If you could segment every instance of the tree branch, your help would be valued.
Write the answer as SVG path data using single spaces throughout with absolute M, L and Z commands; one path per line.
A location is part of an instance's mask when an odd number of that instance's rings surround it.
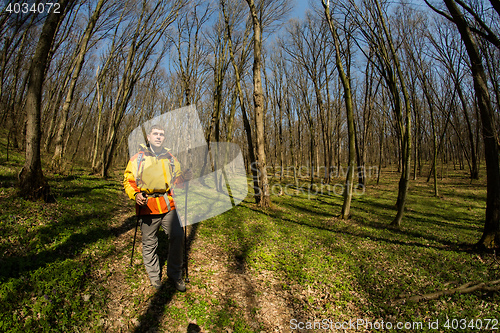
M 477 291 L 485 291 L 489 292 L 500 291 L 500 280 L 494 280 L 496 281 L 483 282 L 475 284 L 471 282 L 464 284 L 456 288 L 443 290 L 435 292 L 422 295 L 414 295 L 409 297 L 398 299 L 392 302 L 393 305 L 402 304 L 409 302 L 407 301 L 415 302 L 433 300 L 445 295 L 451 295 L 457 293 L 463 294 L 472 292 Z
M 449 20 L 450 21 L 454 23 L 454 19 L 449 15 L 445 12 L 438 9 L 429 3 L 428 0 L 424 0 L 424 1 L 433 11 Z
M 474 17 L 475 21 L 486 31 L 486 33 L 474 27 L 470 27 L 470 29 L 500 49 L 500 41 L 496 35 L 494 33 L 479 16 L 471 7 L 466 4 L 461 0 L 455 0 L 458 4 Z

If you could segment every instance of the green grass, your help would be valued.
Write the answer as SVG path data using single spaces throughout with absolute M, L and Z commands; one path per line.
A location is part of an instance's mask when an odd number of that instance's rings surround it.
M 2 270 L 0 274 L 0 329 L 23 332 L 57 330 L 63 332 L 74 331 L 75 327 L 87 327 L 101 317 L 100 309 L 107 292 L 94 283 L 96 258 L 109 255 L 113 252 L 113 245 L 109 241 L 114 235 L 108 224 L 116 211 L 116 198 L 120 189 L 116 181 L 104 180 L 88 176 L 65 177 L 53 176 L 49 180 L 52 191 L 57 197 L 57 203 L 30 202 L 15 196 L 13 188 L 4 188 L 0 200 L 2 207 L 0 218 L 0 234 L 7 236 L 2 238 L 0 244 Z
M 394 305 L 393 301 L 407 296 L 429 293 L 465 283 L 491 281 L 499 278 L 498 266 L 489 255 L 481 257 L 462 245 L 475 243 L 481 236 L 485 205 L 485 189 L 482 183 L 469 184 L 465 176 L 461 178 L 445 180 L 440 189 L 441 198 L 432 197 L 432 186 L 422 181 L 413 182 L 406 213 L 401 231 L 387 228 L 395 214 L 396 184 L 387 177 L 378 186 L 370 185 L 366 194 L 354 198 L 352 209 L 353 218 L 347 222 L 337 219 L 342 203 L 342 198 L 334 195 L 301 195 L 273 197 L 273 208 L 261 209 L 248 202 L 217 218 L 203 224 L 200 234 L 207 237 L 214 234 L 224 234 L 223 240 L 217 237 L 217 242 L 223 244 L 225 250 L 232 254 L 235 262 L 244 262 L 254 273 L 270 269 L 282 282 L 283 289 L 313 290 L 313 295 L 305 299 L 295 298 L 300 314 L 341 321 L 347 319 L 345 310 L 354 307 L 366 318 L 388 318 L 394 321 L 423 321 L 438 320 L 444 324 L 447 318 L 499 318 L 499 293 L 477 293 L 441 297 L 437 300 L 414 304 Z M 325 295 L 335 295 L 325 301 L 321 296 Z
M 432 184 L 422 179 L 411 182 L 406 214 L 400 231 L 387 228 L 395 214 L 398 174 L 385 170 L 379 186 L 370 178 L 366 193 L 353 199 L 351 220 L 345 221 L 338 219 L 342 203 L 342 197 L 322 192 L 309 196 L 306 191 L 293 191 L 293 195 L 272 196 L 272 208 L 263 209 L 256 206 L 250 196 L 243 203 L 224 214 L 192 226 L 196 236 L 191 245 L 188 293 L 177 293 L 169 286 L 157 293 L 147 288 L 147 277 L 141 264 L 140 251 L 135 252 L 135 266 L 131 268 L 128 263 L 135 220 L 132 205 L 123 205 L 123 191 L 118 178 L 105 180 L 80 173 L 66 176 L 46 174 L 57 203 L 29 202 L 15 196 L 15 175 L 22 161 L 20 154 L 11 154 L 10 161 L 0 167 L 0 329 L 9 332 L 45 332 L 116 331 L 110 323 L 110 304 L 121 304 L 125 310 L 119 315 L 113 314 L 115 322 L 125 323 L 121 331 L 140 332 L 154 328 L 167 333 L 199 328 L 213 332 L 257 332 L 273 330 L 266 313 L 276 305 L 276 325 L 287 331 L 291 320 L 330 320 L 334 323 L 362 319 L 373 322 L 424 322 L 423 331 L 430 331 L 428 323 L 439 320 L 441 331 L 454 331 L 443 327 L 447 319 L 500 319 L 499 292 L 477 292 L 444 296 L 434 300 L 415 303 L 394 304 L 395 300 L 408 296 L 429 293 L 469 282 L 483 282 L 499 279 L 499 267 L 491 255 L 471 252 L 465 244 L 473 244 L 481 236 L 486 194 L 484 180 L 471 184 L 462 171 L 449 172 L 449 177 L 440 181 L 440 198 L 433 197 Z M 111 287 L 114 280 L 123 291 L 118 293 Z M 120 207 L 128 212 L 124 217 L 119 215 Z M 463 332 L 479 330 L 466 327 Z
M 100 318 L 104 315 L 101 311 L 108 292 L 97 283 L 96 270 L 102 257 L 113 253 L 113 245 L 109 240 L 115 236 L 109 224 L 111 218 L 115 215 L 117 206 L 116 200 L 121 190 L 117 180 L 103 180 L 94 176 L 78 175 L 70 176 L 48 175 L 49 185 L 58 202 L 48 204 L 41 201 L 33 202 L 25 200 L 15 195 L 15 178 L 23 160 L 19 152 L 10 151 L 9 162 L 5 161 L 5 147 L 2 147 L 2 166 L 0 170 L 0 204 L 2 208 L 0 212 L 0 267 L 0 331 L 17 332 L 76 332 L 83 328 L 97 327 Z

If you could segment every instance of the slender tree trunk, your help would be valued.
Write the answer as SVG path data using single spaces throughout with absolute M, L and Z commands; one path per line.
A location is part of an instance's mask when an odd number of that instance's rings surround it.
M 24 92 L 26 91 L 28 82 L 29 75 L 25 75 L 22 80 L 21 89 L 18 84 L 22 71 L 22 61 L 23 56 L 26 51 L 25 46 L 28 39 L 28 33 L 30 29 L 26 28 L 19 42 L 14 45 L 10 45 L 10 47 L 20 48 L 16 55 L 13 81 L 11 85 L 11 93 L 10 102 L 7 103 L 6 112 L 3 111 L 2 124 L 6 118 L 10 136 L 12 139 L 12 147 L 16 149 L 19 148 L 19 138 L 22 133 L 21 131 L 22 125 L 15 121 L 16 115 L 16 110 L 23 110 L 23 101 L 25 100 L 25 96 Z M 9 46 L 4 44 L 5 51 L 6 53 Z M 0 86 L 2 90 L 4 80 L 2 79 Z M 2 67 L 2 72 L 6 71 L 4 65 Z M 20 118 L 22 118 L 22 112 L 18 112 Z M 5 43 L 8 43 L 7 39 Z M 0 96 L 2 96 L 1 92 Z
M 253 24 L 254 34 L 254 51 L 253 78 L 254 92 L 253 96 L 255 112 L 256 130 L 257 166 L 259 173 L 260 200 L 259 205 L 262 207 L 266 207 L 270 206 L 270 198 L 266 167 L 266 161 L 264 129 L 264 98 L 261 77 L 261 46 L 262 42 L 261 27 L 261 23 L 255 5 L 254 0 L 246 0 L 249 6 Z
M 280 184 L 283 180 L 283 176 L 285 168 L 284 148 L 283 145 L 284 144 L 283 133 L 282 125 L 283 121 L 283 104 L 282 97 L 280 97 L 279 110 L 279 119 L 278 130 L 279 136 L 280 158 Z M 281 84 L 280 86 L 280 94 L 282 94 Z
M 378 0 L 374 1 L 380 22 L 388 44 L 393 62 L 404 98 L 405 103 L 404 114 L 400 102 L 397 112 L 398 124 L 401 140 L 400 139 L 401 169 L 401 176 L 398 187 L 398 196 L 396 204 L 397 212 L 395 218 L 390 225 L 399 228 L 404 214 L 408 189 L 410 175 L 411 161 L 411 144 L 412 140 L 411 127 L 411 107 L 408 93 L 399 61 L 392 39 L 388 29 Z M 396 82 L 396 78 L 394 75 L 392 84 L 393 84 L 392 90 L 394 98 L 397 99 L 396 93 L 398 94 Z
M 98 113 L 97 117 L 96 131 L 94 143 L 92 157 L 93 155 L 92 162 L 92 172 L 97 173 L 99 169 L 98 157 L 101 135 L 101 125 L 103 106 L 104 102 L 100 92 L 99 74 L 99 66 L 96 72 L 96 85 L 97 107 L 97 113 Z
M 248 147 L 248 152 L 250 163 L 250 167 L 252 174 L 254 196 L 257 204 L 259 204 L 261 198 L 259 194 L 260 190 L 259 185 L 258 171 L 253 164 L 256 160 L 252 136 L 252 130 L 245 106 L 243 91 L 241 85 L 240 69 L 237 65 L 232 44 L 231 29 L 228 18 L 224 1 L 221 1 L 226 27 L 228 47 L 231 62 L 234 68 L 236 88 L 237 92 L 243 119 L 243 125 L 245 130 Z M 241 59 L 245 59 L 243 55 Z
M 433 141 L 433 171 L 432 171 L 434 175 L 433 180 L 434 178 L 434 196 L 438 197 L 439 195 L 438 191 L 437 174 L 437 162 L 438 154 L 437 139 L 436 126 L 434 116 L 434 108 L 431 101 L 429 101 L 429 104 L 431 116 L 431 122 Z
M 227 119 L 227 129 L 226 138 L 227 142 L 231 142 L 233 141 L 234 127 L 234 120 L 236 112 L 237 98 L 238 94 L 236 90 L 234 90 L 231 97 L 231 101 L 230 112 Z
M 73 98 L 76 85 L 78 79 L 85 60 L 85 56 L 88 50 L 88 44 L 93 33 L 102 8 L 106 0 L 99 0 L 95 9 L 88 23 L 85 31 L 82 37 L 82 40 L 77 54 L 75 60 L 75 68 L 74 68 L 66 98 L 61 111 L 61 117 L 56 136 L 54 154 L 52 160 L 52 167 L 55 172 L 59 172 L 61 168 L 63 153 L 65 149 L 65 145 L 63 143 L 63 139 L 66 133 L 67 122 L 68 120 L 70 108 Z
M 75 149 L 70 159 L 71 163 L 71 171 L 75 165 L 73 162 L 77 154 L 80 147 L 80 143 L 84 132 L 87 127 L 88 119 L 90 118 L 91 112 L 90 110 L 92 110 L 96 99 L 96 95 L 94 95 L 94 97 L 90 105 L 90 109 L 87 113 L 85 119 L 81 125 L 81 130 L 77 140 L 76 139 Z
M 326 119 L 326 123 L 324 131 L 326 136 L 325 141 L 325 168 L 326 166 L 325 175 L 325 183 L 330 183 L 332 166 L 333 166 L 333 137 L 332 133 L 333 125 L 333 119 L 331 109 L 331 99 L 329 87 L 329 75 L 326 75 L 325 85 L 326 91 L 326 100 L 327 106 L 324 111 Z
M 291 119 L 292 117 L 291 113 L 290 98 L 291 97 L 287 96 L 287 117 L 289 133 L 290 149 L 291 159 L 291 163 L 293 167 L 293 175 L 294 183 L 298 188 L 297 169 L 297 158 L 295 154 L 296 148 L 295 139 L 293 131 L 292 123 Z
M 356 162 L 355 139 L 354 114 L 351 87 L 349 78 L 344 70 L 341 57 L 340 43 L 336 28 L 330 15 L 329 5 L 322 0 L 325 14 L 335 44 L 336 54 L 336 66 L 340 76 L 344 90 L 344 97 L 347 117 L 349 144 L 349 160 L 346 181 L 343 194 L 344 198 L 342 209 L 340 217 L 347 220 L 350 216 L 350 209 L 353 189 L 354 169 Z
M 385 113 L 382 109 L 382 121 L 381 119 L 382 125 L 381 123 L 382 127 L 380 134 L 379 143 L 379 161 L 377 177 L 377 185 L 379 184 L 382 166 L 383 153 L 383 149 L 385 133 L 385 128 L 386 130 L 385 123 Z
M 357 187 L 361 187 L 365 185 L 365 181 L 364 177 L 363 166 L 364 163 L 361 156 L 360 148 L 360 144 L 358 136 L 358 132 L 356 128 L 356 123 L 355 121 L 354 128 L 354 137 L 356 157 L 357 170 L 358 182 Z
M 463 95 L 462 89 L 458 81 L 456 83 L 457 87 L 457 91 L 462 105 L 463 111 L 467 126 L 467 131 L 470 144 L 471 158 L 471 165 L 470 172 L 471 180 L 479 180 L 479 173 L 477 157 L 477 153 L 475 148 L 474 137 L 471 123 L 468 110 L 467 112 L 467 104 Z
M 437 140 L 437 133 L 435 117 L 435 103 L 432 98 L 431 93 L 429 90 L 433 83 L 430 79 L 426 78 L 431 75 L 429 72 L 422 72 L 420 76 L 422 83 L 424 94 L 426 98 L 429 109 L 431 121 L 432 138 L 433 146 L 433 165 L 430 172 L 434 174 L 434 196 L 438 197 L 439 195 L 438 191 L 437 174 L 438 145 Z M 427 180 L 427 182 L 430 178 L 430 174 Z

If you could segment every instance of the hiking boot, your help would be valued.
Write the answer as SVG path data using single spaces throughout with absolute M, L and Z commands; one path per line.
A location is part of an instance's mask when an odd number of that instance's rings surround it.
M 169 279 L 176 289 L 177 290 L 181 292 L 185 292 L 186 291 L 186 287 L 184 282 L 182 278 L 178 279 L 173 279 L 171 278 Z
M 156 290 L 160 290 L 162 286 L 161 281 L 159 280 L 151 280 L 151 286 L 155 288 Z

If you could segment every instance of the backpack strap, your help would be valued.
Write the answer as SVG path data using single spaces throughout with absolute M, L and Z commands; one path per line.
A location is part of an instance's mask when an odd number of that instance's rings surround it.
M 171 177 L 170 181 L 173 182 L 174 175 L 175 169 L 175 161 L 173 155 L 169 152 L 167 150 L 167 157 L 169 161 L 170 166 Z M 164 198 L 167 205 L 167 208 L 170 213 L 171 209 L 171 206 L 170 201 L 168 197 L 169 194 L 173 196 L 173 189 L 171 186 L 171 184 L 167 184 L 169 188 L 163 195 Z M 163 169 L 165 181 L 166 181 L 167 177 L 165 167 L 163 164 Z

